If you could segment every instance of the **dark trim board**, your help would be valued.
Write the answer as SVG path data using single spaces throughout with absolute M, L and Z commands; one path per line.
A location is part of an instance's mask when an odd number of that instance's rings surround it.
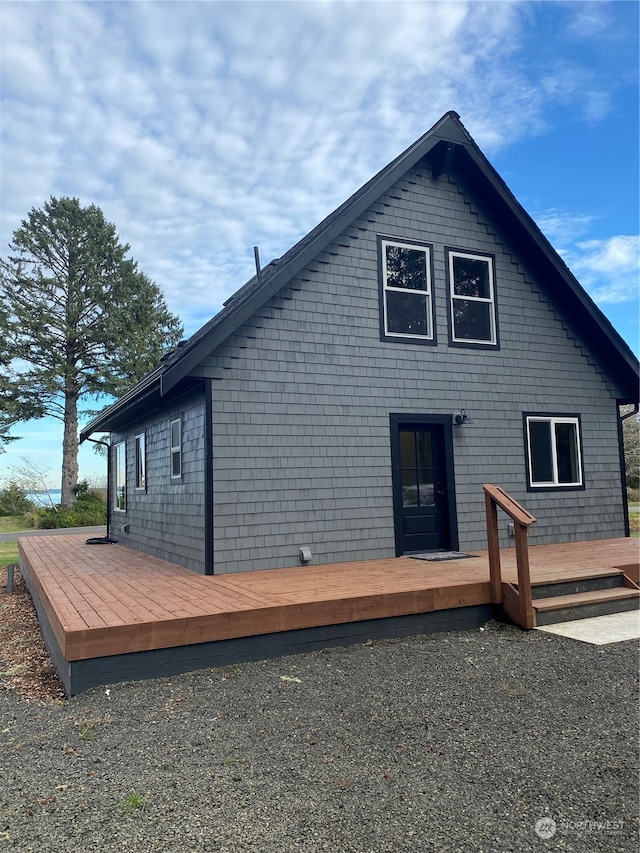
M 62 681 L 67 696 L 71 697 L 93 688 L 114 683 L 172 676 L 201 669 L 305 653 L 331 647 L 352 645 L 372 640 L 451 631 L 470 630 L 481 627 L 494 617 L 494 605 L 486 604 L 432 611 L 424 613 L 286 631 L 227 640 L 73 661 L 66 661 L 54 634 L 43 607 L 31 583 L 28 572 L 21 568 L 23 577 L 32 596 L 47 649 Z

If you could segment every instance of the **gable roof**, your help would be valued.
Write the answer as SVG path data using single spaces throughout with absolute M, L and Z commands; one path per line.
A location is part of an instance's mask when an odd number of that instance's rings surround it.
M 550 299 L 605 367 L 616 376 L 629 401 L 638 401 L 639 364 L 632 351 L 582 287 L 529 215 L 519 203 L 464 127 L 457 112 L 449 111 L 419 139 L 376 175 L 276 261 L 270 262 L 225 302 L 222 310 L 175 350 L 165 356 L 161 364 L 93 420 L 81 433 L 81 442 L 97 431 L 113 429 L 182 388 L 190 373 L 201 361 L 236 331 L 351 224 L 414 166 L 427 157 L 435 178 L 453 166 L 465 182 L 493 213 L 514 246 L 528 261 Z

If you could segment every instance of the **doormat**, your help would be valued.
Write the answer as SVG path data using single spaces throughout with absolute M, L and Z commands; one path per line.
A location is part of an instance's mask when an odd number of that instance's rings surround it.
M 474 557 L 475 555 L 454 551 L 444 551 L 440 552 L 430 552 L 419 554 L 406 555 L 413 558 L 428 561 L 441 561 L 454 560 Z

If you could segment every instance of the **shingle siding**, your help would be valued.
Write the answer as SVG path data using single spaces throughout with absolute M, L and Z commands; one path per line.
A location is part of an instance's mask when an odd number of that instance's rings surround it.
M 112 433 L 112 443 L 126 440 L 127 458 L 127 512 L 112 512 L 112 533 L 121 543 L 196 571 L 204 572 L 204 524 L 205 418 L 204 395 L 199 391 L 180 398 L 133 425 L 124 433 Z M 170 474 L 170 422 L 179 417 L 182 421 L 182 478 L 173 481 Z M 146 440 L 146 491 L 135 490 L 135 436 L 143 432 Z
M 214 454 L 214 561 L 216 574 L 298 564 L 298 547 L 309 545 L 315 563 L 394 556 L 389 413 L 452 414 L 464 407 L 474 423 L 453 430 L 456 492 L 461 549 L 485 548 L 483 482 L 499 483 L 539 518 L 529 537 L 533 543 L 624 535 L 615 398 L 619 392 L 543 296 L 532 275 L 481 210 L 481 204 L 464 193 L 452 177 L 433 180 L 428 172 L 417 167 L 347 229 L 318 258 L 198 368 L 197 374 L 212 377 Z M 377 235 L 428 242 L 433 246 L 436 347 L 380 340 Z M 445 247 L 494 254 L 500 350 L 449 346 Z M 522 412 L 577 413 L 581 415 L 585 484 L 584 491 L 532 493 L 527 491 Z M 144 550 L 151 549 L 146 529 L 136 534 Z M 506 518 L 500 522 L 506 545 Z M 174 559 L 164 546 L 162 556 Z

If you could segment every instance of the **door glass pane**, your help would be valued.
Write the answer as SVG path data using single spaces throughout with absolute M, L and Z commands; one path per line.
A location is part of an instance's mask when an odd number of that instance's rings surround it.
M 418 495 L 419 495 L 415 469 L 403 469 L 402 474 L 402 491 L 403 507 L 414 507 L 418 506 Z
M 420 507 L 431 506 L 435 505 L 435 494 L 434 473 L 432 468 L 418 470 L 418 481 L 419 503 Z
M 415 434 L 413 431 L 402 431 L 399 433 L 400 441 L 401 466 L 403 469 L 416 467 Z
M 558 474 L 558 483 L 578 483 L 580 479 L 579 472 L 577 438 L 575 423 L 556 423 L 555 427 Z
M 431 335 L 428 311 L 428 299 L 424 294 L 406 293 L 391 291 L 387 291 L 386 295 L 387 307 L 387 329 L 389 333 L 413 335 L 426 337 Z
M 426 431 L 420 431 L 416 433 L 417 461 L 417 466 L 421 468 L 431 468 L 433 465 L 432 458 L 431 433 Z
M 533 483 L 548 483 L 553 482 L 553 462 L 551 438 L 551 424 L 547 421 L 533 421 L 529 421 L 530 454 Z

